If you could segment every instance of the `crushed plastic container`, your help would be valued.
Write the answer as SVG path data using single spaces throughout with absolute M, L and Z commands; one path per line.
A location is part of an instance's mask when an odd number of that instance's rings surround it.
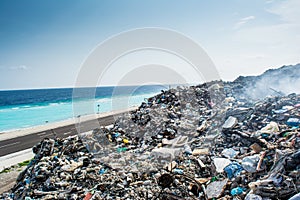
M 284 113 L 288 111 L 287 109 L 281 109 L 277 110 L 274 110 L 274 113 L 279 114 L 280 114 Z
M 228 159 L 224 158 L 214 158 L 213 161 L 214 165 L 216 169 L 217 174 L 218 173 L 222 173 L 225 167 L 231 163 L 232 162 Z
M 229 116 L 228 118 L 223 125 L 222 128 L 227 129 L 233 128 L 238 122 L 237 118 L 233 117 L 234 116 Z
M 102 167 L 99 171 L 100 176 L 101 175 L 105 173 L 107 171 L 103 168 Z
M 231 148 L 227 149 L 224 149 L 221 154 L 225 157 L 229 159 L 234 158 L 237 154 L 238 156 L 238 152 Z
M 125 147 L 121 147 L 117 149 L 118 154 L 119 153 L 127 151 L 127 148 Z
M 233 196 L 239 195 L 243 193 L 245 189 L 241 187 L 235 187 L 237 188 L 233 188 L 230 193 L 231 193 L 232 197 Z
M 236 162 L 232 162 L 232 163 L 225 167 L 224 170 L 226 173 L 228 178 L 231 179 L 234 177 L 235 177 L 240 174 L 240 173 L 243 169 L 243 168 L 240 164 Z
M 176 174 L 183 174 L 183 170 L 181 169 L 180 169 L 177 168 L 172 171 Z
M 289 118 L 286 123 L 288 126 L 299 126 L 300 122 L 300 120 L 297 118 Z
M 257 166 L 260 159 L 260 156 L 258 155 L 254 155 L 252 156 L 248 156 L 243 158 L 242 161 L 242 167 L 247 171 L 253 173 L 257 171 Z

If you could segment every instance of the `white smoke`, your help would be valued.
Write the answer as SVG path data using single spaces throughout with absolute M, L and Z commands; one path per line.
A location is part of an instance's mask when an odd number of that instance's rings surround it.
M 264 98 L 268 96 L 274 96 L 287 95 L 293 93 L 300 94 L 300 64 L 295 65 L 285 66 L 280 68 L 267 70 L 266 72 L 259 76 L 250 78 L 250 80 L 246 83 L 246 87 L 244 88 L 245 96 L 254 99 L 260 99 Z

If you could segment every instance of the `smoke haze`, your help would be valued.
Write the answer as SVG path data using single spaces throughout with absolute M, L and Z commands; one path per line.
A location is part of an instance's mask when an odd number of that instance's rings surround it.
M 259 99 L 264 98 L 268 96 L 274 96 L 287 95 L 291 93 L 295 93 L 300 94 L 300 64 L 295 65 L 283 66 L 281 68 L 275 69 L 270 69 L 266 71 L 262 74 L 258 76 L 245 76 L 247 77 L 242 76 L 238 77 L 233 83 L 238 83 L 242 87 L 242 91 L 241 96 L 246 97 L 244 98 Z

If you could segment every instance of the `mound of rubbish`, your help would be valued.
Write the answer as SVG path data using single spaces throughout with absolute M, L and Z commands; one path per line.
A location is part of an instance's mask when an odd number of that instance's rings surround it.
M 195 199 L 244 199 L 248 200 L 273 199 L 297 199 L 300 195 L 300 96 L 294 93 L 283 96 L 271 96 L 258 101 L 242 98 L 237 91 L 241 84 L 236 82 L 225 83 L 220 80 L 199 85 L 187 87 L 180 86 L 164 91 L 142 103 L 137 110 L 123 115 L 118 118 L 112 127 L 102 127 L 91 132 L 65 138 L 45 139 L 32 148 L 35 156 L 27 167 L 19 176 L 14 187 L 0 198 L 6 199 L 112 199 L 161 199 L 172 200 Z

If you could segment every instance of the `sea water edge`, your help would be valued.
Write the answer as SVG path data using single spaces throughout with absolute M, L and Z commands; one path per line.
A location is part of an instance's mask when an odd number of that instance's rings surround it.
M 144 87 L 132 93 L 121 92 L 118 94 L 113 95 L 112 91 L 115 87 L 105 87 L 106 94 L 102 96 L 98 94 L 96 97 L 88 99 L 74 99 L 70 98 L 70 88 L 57 89 L 61 92 L 56 91 L 56 95 L 62 94 L 64 90 L 68 92 L 68 98 L 58 98 L 58 100 L 37 100 L 35 103 L 33 99 L 29 99 L 29 103 L 21 103 L 15 104 L 9 101 L 6 106 L 0 98 L 0 132 L 8 132 L 47 124 L 72 119 L 79 115 L 83 116 L 98 113 L 103 113 L 127 108 L 140 105 L 144 100 L 155 95 L 160 92 L 161 89 L 166 89 L 167 86 L 155 85 Z M 33 90 L 23 90 L 21 91 L 9 91 L 10 95 L 12 96 L 18 93 L 31 93 Z M 41 89 L 37 91 L 34 90 L 34 94 L 41 93 L 52 92 L 54 89 Z M 123 89 L 132 92 L 132 90 L 128 87 Z M 18 102 L 20 102 L 22 97 L 19 97 Z M 3 92 L 4 91 L 0 91 L 0 97 Z M 104 88 L 97 88 L 98 91 Z M 118 104 L 122 101 L 122 105 Z M 28 94 L 29 98 L 30 98 L 30 94 Z

